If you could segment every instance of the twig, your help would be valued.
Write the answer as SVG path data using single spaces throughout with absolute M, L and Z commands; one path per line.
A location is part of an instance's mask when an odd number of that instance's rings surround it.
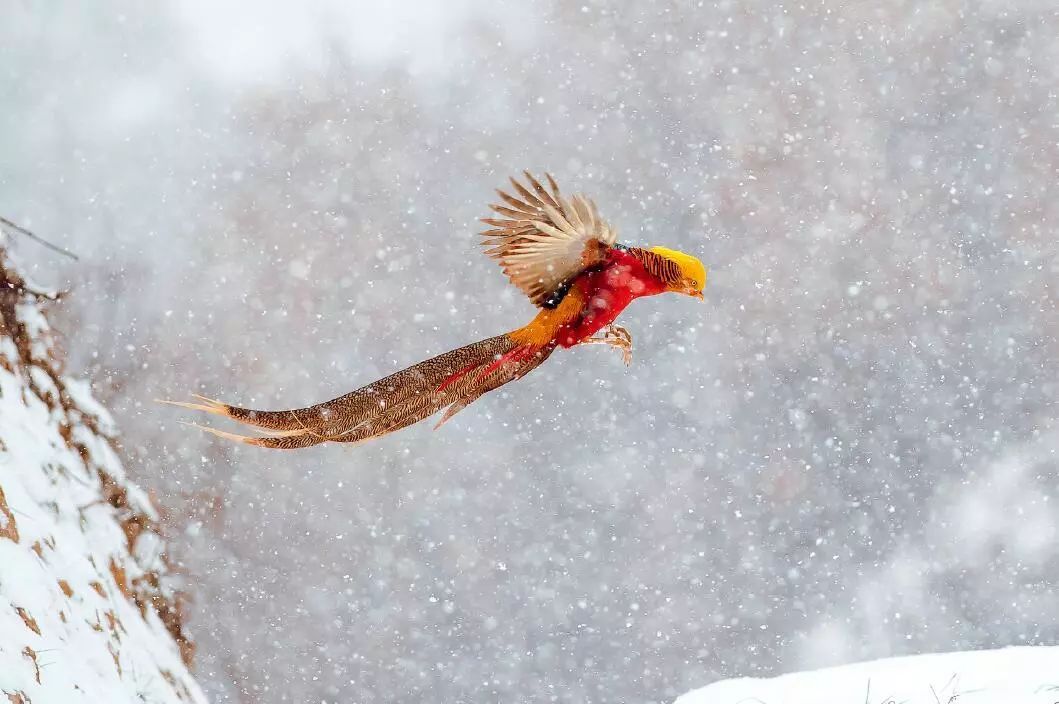
M 25 229 L 5 218 L 0 217 L 0 224 L 10 229 L 16 233 L 27 237 L 51 250 L 69 257 L 75 261 L 79 261 L 79 257 L 71 252 L 44 239 Z

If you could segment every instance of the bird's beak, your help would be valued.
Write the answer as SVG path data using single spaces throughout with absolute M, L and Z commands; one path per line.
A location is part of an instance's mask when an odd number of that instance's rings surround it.
M 681 292 L 687 295 L 700 300 L 704 300 L 704 295 L 702 291 L 693 287 L 689 287 L 682 290 Z

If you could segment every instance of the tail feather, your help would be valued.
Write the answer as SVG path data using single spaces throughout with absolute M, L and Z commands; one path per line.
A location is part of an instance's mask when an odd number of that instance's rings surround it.
M 479 354 L 474 364 L 462 367 L 439 381 L 435 375 L 429 375 L 430 384 L 411 389 L 406 388 L 400 396 L 406 400 L 364 420 L 362 428 L 336 439 L 342 442 L 359 442 L 384 435 L 406 427 L 447 408 L 436 428 L 442 425 L 481 396 L 523 376 L 544 362 L 554 350 L 554 346 L 530 348 L 510 342 L 506 352 L 490 352 Z M 415 370 L 419 364 L 405 371 Z M 458 352 L 469 348 L 461 348 Z
M 197 411 L 201 411 L 217 415 L 228 416 L 226 405 L 222 403 L 197 394 L 191 394 L 191 397 L 199 399 L 201 403 L 175 401 L 160 399 L 156 399 L 156 402 L 175 406 Z
M 199 403 L 165 401 L 169 404 L 222 416 L 269 432 L 265 437 L 243 436 L 200 426 L 196 426 L 221 437 L 241 443 L 278 449 L 292 449 L 311 446 L 325 441 L 357 443 L 402 429 L 448 407 L 437 428 L 484 394 L 521 377 L 544 362 L 554 349 L 554 345 L 540 346 L 519 345 L 506 334 L 468 345 L 419 363 L 331 401 L 304 408 L 279 411 L 262 411 L 234 406 L 196 395 Z
M 238 443 L 275 449 L 296 449 L 310 446 L 324 442 L 325 438 L 308 433 L 288 432 L 267 436 L 245 436 L 194 423 L 184 423 L 184 424 L 225 439 Z

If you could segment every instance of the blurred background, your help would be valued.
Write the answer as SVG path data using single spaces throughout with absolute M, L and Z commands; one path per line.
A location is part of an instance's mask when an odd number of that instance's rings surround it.
M 759 675 L 886 655 L 1059 641 L 1057 255 L 1059 151 L 1059 11 L 1051 0 L 554 2 L 458 0 L 443 3 L 113 2 L 80 6 L 6 0 L 0 33 L 0 213 L 80 255 L 76 263 L 23 240 L 16 252 L 41 284 L 72 291 L 59 311 L 70 371 L 87 374 L 118 419 L 129 470 L 159 501 L 194 603 L 190 614 L 200 679 L 215 702 L 661 701 L 722 676 Z M 151 402 L 196 391 L 253 407 L 292 407 L 329 399 L 425 357 L 522 325 L 534 312 L 475 244 L 491 189 L 523 168 L 554 173 L 566 191 L 591 193 L 627 243 L 672 246 L 700 255 L 711 270 L 705 304 L 670 296 L 636 302 L 622 318 L 636 342 L 632 368 L 606 348 L 576 349 L 467 409 L 438 433 L 426 423 L 361 447 L 325 446 L 293 454 L 230 446 L 175 423 L 187 415 Z

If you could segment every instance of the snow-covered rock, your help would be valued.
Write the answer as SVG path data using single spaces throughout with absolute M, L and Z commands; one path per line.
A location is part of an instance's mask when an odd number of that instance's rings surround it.
M 181 630 L 180 598 L 170 576 L 161 537 L 156 530 L 157 515 L 147 495 L 128 480 L 112 445 L 113 425 L 108 413 L 93 399 L 87 383 L 62 375 L 49 327 L 40 306 L 55 296 L 34 290 L 20 275 L 0 247 L 0 700 L 6 704 L 55 704 L 140 702 L 189 704 L 206 701 L 187 669 L 193 648 Z
M 944 653 L 892 658 L 785 675 L 769 679 L 744 678 L 721 681 L 678 698 L 676 704 L 890 704 L 1053 704 L 1059 701 L 1059 647 L 1013 647 L 997 650 Z

